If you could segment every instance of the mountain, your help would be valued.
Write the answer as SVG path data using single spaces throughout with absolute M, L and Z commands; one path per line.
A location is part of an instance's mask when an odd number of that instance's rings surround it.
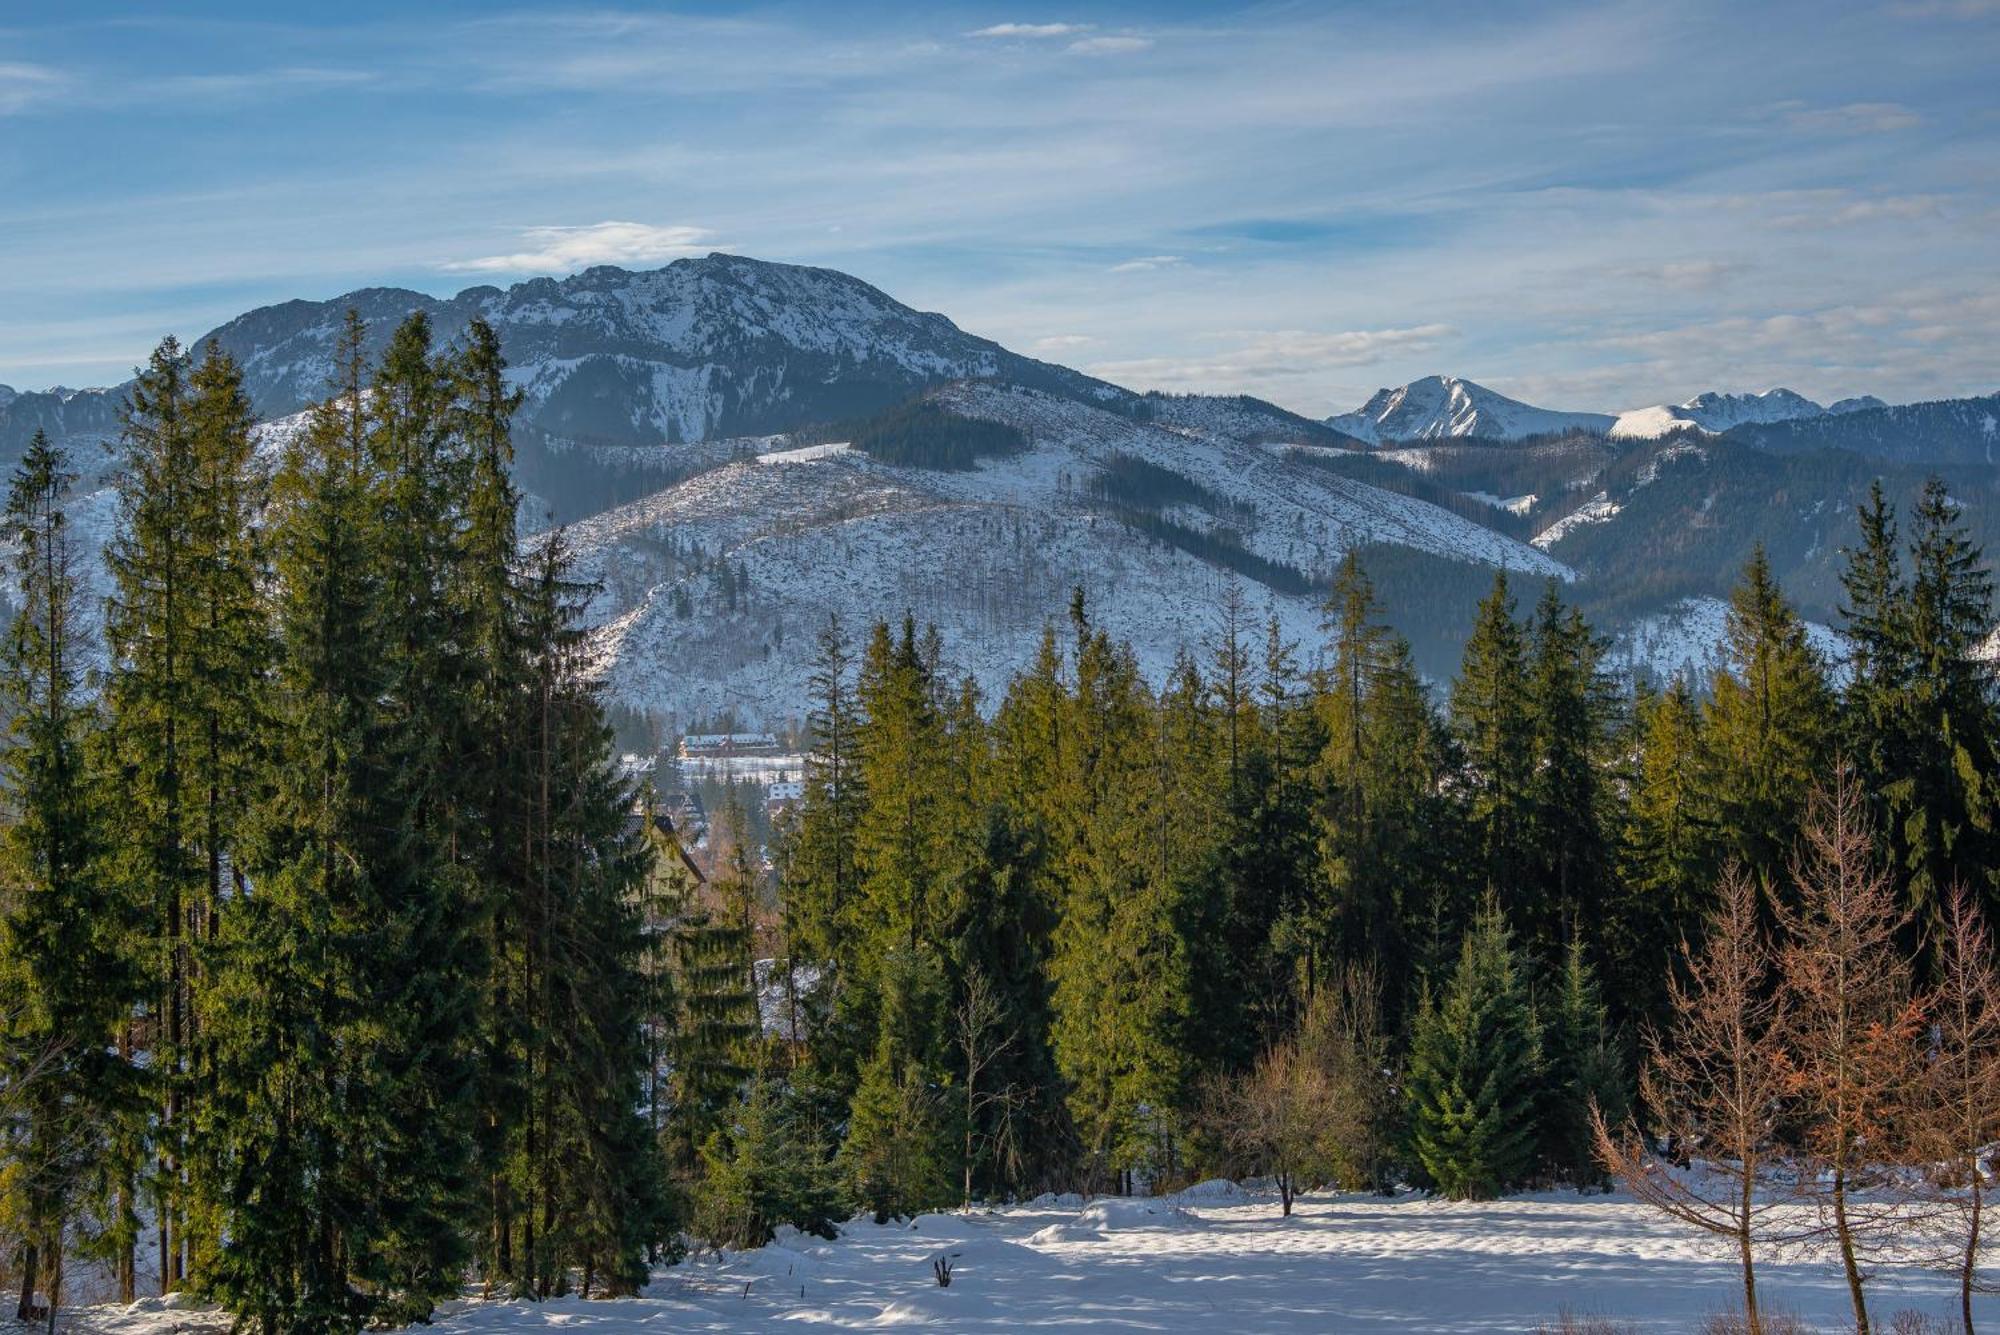
M 1615 438 L 1653 439 L 1675 430 L 1692 428 L 1712 435 L 1745 423 L 1763 423 L 1824 415 L 1829 409 L 1788 389 L 1775 388 L 1760 394 L 1704 393 L 1682 404 L 1653 406 L 1621 413 L 1608 433 Z
M 1380 389 L 1357 411 L 1326 418 L 1327 426 L 1370 444 L 1466 437 L 1508 441 L 1571 430 L 1606 431 L 1616 420 L 1607 414 L 1562 412 L 1533 407 L 1457 377 L 1432 375 L 1394 389 Z
M 1840 413 L 1773 423 L 1743 425 L 1730 430 L 1726 437 L 1761 449 L 1789 454 L 1823 450 L 1846 450 L 1883 460 L 1934 467 L 1957 464 L 1989 465 L 2000 461 L 2000 393 L 1991 396 L 1890 406 L 1878 404 Z
M 597 582 L 595 650 L 616 700 L 673 714 L 684 728 L 723 712 L 773 725 L 803 710 L 812 636 L 833 613 L 858 635 L 874 620 L 905 610 L 941 629 L 954 673 L 970 675 L 991 700 L 1030 659 L 1043 627 L 1082 586 L 1094 621 L 1131 643 L 1154 680 L 1209 634 L 1228 585 L 1241 587 L 1254 621 L 1271 615 L 1309 661 L 1323 639 L 1319 584 L 1351 546 L 1381 544 L 1484 568 L 1507 566 L 1534 580 L 1571 576 L 1562 562 L 1446 510 L 1314 467 L 1315 446 L 1273 442 L 1286 422 L 1225 401 L 1165 400 L 1150 421 L 1028 387 L 976 381 L 936 389 L 928 401 L 932 431 L 1002 428 L 1013 443 L 964 467 L 938 468 L 883 461 L 867 441 L 756 441 L 757 452 L 574 526 L 581 574 Z
M 1825 407 L 1788 389 L 1775 388 L 1759 394 L 1704 393 L 1682 404 L 1653 406 L 1621 413 L 1608 433 L 1619 439 L 1655 439 L 1676 430 L 1693 429 L 1709 434 L 1719 434 L 1739 426 L 1765 424 L 1853 413 L 1887 406 L 1875 396 L 1848 397 Z
M 9 386 L 0 383 L 0 409 L 4 409 L 18 397 L 18 392 Z
M 478 286 L 444 299 L 398 288 L 367 288 L 324 301 L 291 301 L 251 311 L 206 334 L 241 362 L 254 407 L 266 419 L 293 413 L 322 395 L 331 375 L 333 351 L 346 310 L 355 309 L 368 324 L 372 354 L 385 344 L 395 325 L 413 311 L 427 312 L 441 341 L 458 337 L 475 316 L 494 325 L 525 400 L 519 421 L 525 482 L 554 496 L 566 514 L 586 513 L 617 497 L 617 478 L 658 462 L 629 454 L 671 444 L 775 432 L 873 413 L 943 381 L 984 377 L 1109 403 L 1137 403 L 1142 397 L 1063 367 L 1039 362 L 962 331 L 945 316 L 915 311 L 861 280 L 834 271 L 714 254 L 641 273 L 600 266 L 560 280 L 541 278 L 505 288 Z M 119 389 L 24 396 L 0 409 L 0 455 L 17 453 L 37 426 L 76 442 L 116 433 Z

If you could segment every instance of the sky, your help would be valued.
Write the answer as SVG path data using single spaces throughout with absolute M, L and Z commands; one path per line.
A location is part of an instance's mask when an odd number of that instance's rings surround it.
M 0 1 L 0 383 L 23 389 L 120 382 L 163 333 L 193 337 L 254 306 L 390 284 L 439 293 L 610 263 L 646 268 L 711 249 L 841 269 L 1008 346 L 1137 388 L 1253 393 L 1314 416 L 1356 407 L 1373 389 L 1433 373 L 1457 374 L 1548 407 L 1615 411 L 1721 389 L 1913 400 L 2000 391 L 2000 0 L 1649 0 L 1645 3 L 951 4 L 623 5 L 148 3 Z

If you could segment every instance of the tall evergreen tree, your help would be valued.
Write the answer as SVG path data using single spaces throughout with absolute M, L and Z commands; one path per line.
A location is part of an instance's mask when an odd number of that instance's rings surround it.
M 8 824 L 0 840 L 0 985 L 9 999 L 0 1036 L 1 1082 L 24 1093 L 0 1135 L 12 1171 L 0 1175 L 11 1195 L 0 1209 L 22 1232 L 20 1320 L 30 1321 L 38 1279 L 61 1273 L 60 1254 L 72 1224 L 85 1214 L 107 1222 L 115 1246 L 132 1227 L 130 1199 L 113 1200 L 120 1174 L 112 1152 L 142 1105 L 138 1073 L 118 1052 L 114 1039 L 140 997 L 142 956 L 133 948 L 145 921 L 105 858 L 104 833 L 110 821 L 87 758 L 96 719 L 81 686 L 85 651 L 76 548 L 65 511 L 72 476 L 62 451 L 37 431 L 12 476 L 3 519 L 21 604 L 0 650 L 0 697 L 9 729 L 4 761 Z
M 1732 596 L 1727 621 L 1726 662 L 1713 678 L 1705 728 L 1712 760 L 1720 839 L 1769 895 L 1777 893 L 1808 795 L 1829 761 L 1835 740 L 1833 702 L 1824 667 L 1801 622 L 1778 588 L 1761 545 L 1753 554 Z
M 1634 710 L 1637 761 L 1629 795 L 1620 850 L 1620 891 L 1602 939 L 1608 956 L 1606 972 L 1614 996 L 1624 998 L 1628 1015 L 1664 1020 L 1668 1001 L 1665 962 L 1675 959 L 1682 941 L 1697 942 L 1724 851 L 1721 846 L 1701 707 L 1685 677 L 1676 677 L 1662 693 L 1641 695 Z
M 1528 657 L 1504 570 L 1494 574 L 1492 590 L 1480 604 L 1451 695 L 1451 724 L 1462 752 L 1467 795 L 1466 816 L 1472 864 L 1484 885 L 1511 909 L 1521 897 L 1535 894 L 1535 871 L 1528 847 L 1533 822 L 1534 720 L 1528 697 Z
M 1994 625 L 1992 577 L 1964 519 L 1941 480 L 1928 480 L 1911 514 L 1910 567 L 1902 657 L 1910 669 L 1903 697 L 1907 710 L 1907 761 L 1879 778 L 1888 796 L 1891 845 L 1910 908 L 1928 926 L 1939 926 L 1941 906 L 1954 882 L 1979 887 L 1989 906 L 1999 903 L 2000 822 L 2000 717 L 1996 717 L 1993 669 L 1980 652 Z
M 159 1090 L 153 1182 L 162 1285 L 170 1290 L 185 1282 L 189 1260 L 182 1156 L 196 1018 L 191 938 L 201 927 L 207 896 L 198 842 L 202 794 L 194 769 L 207 740 L 195 673 L 196 646 L 205 628 L 199 574 L 198 502 L 202 469 L 195 440 L 191 358 L 172 337 L 161 342 L 133 384 L 124 414 L 118 489 L 121 522 L 104 558 L 114 586 L 106 611 L 108 732 L 125 812 L 119 871 L 152 905 L 157 979 L 150 1023 L 149 1065 Z M 210 426 L 224 432 L 225 405 L 210 402 Z
M 1616 727 L 1614 694 L 1599 666 L 1603 648 L 1577 608 L 1563 606 L 1555 580 L 1549 582 L 1533 616 L 1528 695 L 1535 739 L 1531 796 L 1534 892 L 1523 894 L 1517 919 L 1527 948 L 1552 967 L 1579 932 L 1602 922 L 1611 891 L 1612 831 L 1616 829 L 1615 795 L 1620 786 L 1607 780 L 1608 759 Z

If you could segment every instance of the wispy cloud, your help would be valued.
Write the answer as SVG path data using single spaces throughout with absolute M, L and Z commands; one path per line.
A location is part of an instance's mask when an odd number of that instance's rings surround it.
M 1089 31 L 1093 25 L 1061 22 L 1037 23 L 1003 22 L 969 32 L 967 36 L 978 38 L 1052 39 Z
M 287 66 L 264 70 L 234 71 L 228 73 L 170 75 L 156 81 L 153 90 L 168 96 L 228 100 L 267 96 L 272 94 L 307 93 L 358 87 L 378 82 L 380 75 L 368 70 L 303 66 Z
M 1065 50 L 1071 54 L 1099 56 L 1137 53 L 1151 48 L 1155 43 L 1151 38 L 1136 36 L 1105 35 L 1083 38 L 1069 43 Z
M 445 262 L 437 267 L 450 272 L 493 273 L 568 273 L 594 266 L 655 263 L 719 248 L 708 228 L 680 225 L 663 226 L 631 222 L 607 221 L 585 226 L 545 226 L 525 229 L 520 235 L 526 250 Z
M 1391 354 L 1424 354 L 1458 333 L 1453 327 L 1442 323 L 1407 327 L 1333 332 L 1298 330 L 1251 331 L 1236 336 L 1237 344 L 1206 356 L 1186 358 L 1161 357 L 1100 362 L 1089 368 L 1093 374 L 1134 387 L 1216 391 L 1244 387 L 1267 388 L 1290 385 L 1324 376 L 1328 371 L 1376 364 Z
M 1110 272 L 1117 273 L 1147 272 L 1184 265 L 1187 261 L 1182 256 L 1170 254 L 1159 254 L 1138 257 L 1110 266 Z
M 0 62 L 0 115 L 15 114 L 24 111 L 34 104 L 51 98 L 63 91 L 69 80 L 59 71 L 40 65 L 18 62 Z
M 1778 104 L 1775 108 L 1788 126 L 1797 131 L 1820 134 L 1865 134 L 1892 133 L 1915 129 L 1924 123 L 1923 116 L 1910 108 L 1897 102 L 1856 102 L 1836 106 L 1816 107 L 1792 101 Z
M 1069 351 L 1096 342 L 1091 336 L 1079 334 L 1058 334 L 1036 337 L 1031 346 L 1037 351 L 1051 353 Z
M 1743 271 L 1746 266 L 1740 263 L 1715 259 L 1688 259 L 1648 265 L 1622 266 L 1616 271 L 1618 275 L 1685 291 L 1704 291 L 1714 288 L 1724 280 Z

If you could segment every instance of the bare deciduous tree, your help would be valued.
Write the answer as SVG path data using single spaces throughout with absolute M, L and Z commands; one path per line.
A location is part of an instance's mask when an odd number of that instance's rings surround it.
M 1269 1175 L 1279 1188 L 1283 1215 L 1290 1216 L 1297 1195 L 1307 1183 L 1327 1171 L 1331 1159 L 1329 1141 L 1336 1110 L 1332 1080 L 1296 1036 L 1270 1046 L 1246 1075 L 1220 1078 L 1210 1086 L 1209 1115 L 1221 1142 L 1251 1165 Z
M 1990 1289 L 1979 1274 L 1978 1263 L 1983 1240 L 1985 1148 L 2000 1140 L 2000 973 L 1995 970 L 1992 939 L 1969 891 L 1956 885 L 1944 903 L 1935 948 L 1937 979 L 1929 995 L 1930 1039 L 1919 1106 L 1912 1120 L 1912 1146 L 1918 1158 L 1930 1167 L 1932 1192 L 1924 1220 L 1939 1244 L 1928 1264 L 1953 1274 L 1959 1282 L 1963 1330 L 1973 1335 L 1973 1292 Z
M 994 1143 L 1007 1142 L 1012 1116 L 1022 1102 L 1018 1092 L 1011 1086 L 999 1089 L 982 1088 L 981 1078 L 988 1068 L 1014 1047 L 1018 1034 L 996 1032 L 1005 1017 L 1005 1009 L 989 978 L 976 968 L 967 975 L 963 999 L 953 1012 L 954 1037 L 964 1066 L 962 1175 L 964 1210 L 972 1208 L 974 1168 L 982 1134 L 979 1127 L 983 1116 L 998 1109 L 1003 1129 L 984 1137 Z
M 1831 787 L 1818 789 L 1810 799 L 1801 848 L 1791 867 L 1797 905 L 1779 913 L 1787 936 L 1779 954 L 1780 982 L 1788 1000 L 1783 1028 L 1806 1161 L 1800 1180 L 1841 1260 L 1859 1335 L 1870 1332 L 1864 1269 L 1871 1252 L 1900 1233 L 1903 1221 L 1894 1201 L 1870 1200 L 1861 1193 L 1905 1147 L 1910 1099 L 1917 1086 L 1923 999 L 1913 996 L 1911 967 L 1897 935 L 1907 919 L 1898 907 L 1893 881 L 1876 863 L 1861 787 L 1850 767 L 1841 766 Z
M 1758 924 L 1758 892 L 1751 876 L 1737 865 L 1726 869 L 1701 949 L 1683 944 L 1686 980 L 1670 979 L 1670 1027 L 1647 1034 L 1640 1097 L 1673 1154 L 1695 1161 L 1696 1172 L 1681 1172 L 1651 1148 L 1634 1121 L 1614 1129 L 1595 1106 L 1591 1119 L 1600 1162 L 1639 1199 L 1686 1225 L 1731 1241 L 1740 1261 L 1747 1335 L 1764 1335 L 1757 1294 L 1753 1243 L 1775 1240 L 1775 1207 L 1762 1192 L 1791 1080 L 1780 1038 L 1788 1022 L 1784 1000 L 1768 986 L 1774 961 Z

